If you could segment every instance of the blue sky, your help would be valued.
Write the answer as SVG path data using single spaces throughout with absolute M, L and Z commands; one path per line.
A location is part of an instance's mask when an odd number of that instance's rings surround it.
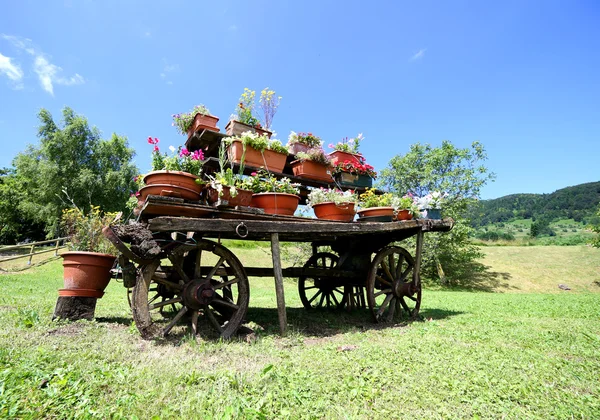
M 203 102 L 219 118 L 222 131 L 245 86 L 258 92 L 267 85 L 284 98 L 273 126 L 284 143 L 290 131 L 311 131 L 324 139 L 326 144 L 363 132 L 366 139 L 360 148 L 369 162 L 381 171 L 394 155 L 405 153 L 413 142 L 439 145 L 444 138 L 463 148 L 476 140 L 483 142 L 489 155 L 487 166 L 497 174 L 497 180 L 484 188 L 481 198 L 492 198 L 519 192 L 548 193 L 566 186 L 600 180 L 600 24 L 600 4 L 596 1 L 344 1 L 216 1 L 84 1 L 0 1 L 0 167 L 9 166 L 15 155 L 36 141 L 37 110 L 48 108 L 58 121 L 63 106 L 69 106 L 100 128 L 106 138 L 113 132 L 126 136 L 137 152 L 136 163 L 144 171 L 150 168 L 150 146 L 145 142 L 148 136 L 159 137 L 163 145 L 178 145 L 185 141 L 171 125 L 171 115 Z

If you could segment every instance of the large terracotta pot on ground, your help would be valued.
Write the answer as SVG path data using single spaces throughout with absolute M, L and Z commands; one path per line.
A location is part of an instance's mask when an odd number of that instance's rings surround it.
M 227 135 L 232 136 L 238 136 L 245 132 L 249 131 L 261 135 L 265 135 L 269 138 L 271 138 L 272 132 L 245 124 L 235 120 L 230 120 L 227 124 L 225 128 Z
M 287 159 L 287 155 L 269 150 L 266 150 L 262 153 L 247 145 L 244 160 L 244 165 L 256 168 L 265 167 L 268 171 L 273 172 L 282 173 Z M 236 140 L 232 142 L 227 151 L 229 160 L 235 163 L 241 163 L 243 152 L 243 145 L 241 141 Z
M 253 194 L 252 199 L 252 207 L 263 208 L 266 214 L 283 215 L 287 215 L 292 216 L 295 212 L 299 204 L 300 197 L 296 195 L 284 193 L 279 193 L 267 192 L 263 193 Z
M 220 130 L 216 125 L 220 118 L 210 115 L 204 115 L 199 113 L 195 115 L 195 116 L 190 127 L 187 129 L 188 138 L 192 136 L 196 131 L 204 130 L 204 129 L 216 132 L 219 132 Z
M 390 220 L 393 220 L 394 216 L 394 207 L 373 207 L 371 208 L 363 209 L 358 211 L 357 213 L 361 218 L 384 217 L 390 217 Z
M 361 163 L 362 155 L 346 152 L 336 150 L 328 154 L 331 160 L 331 165 L 334 166 L 340 163 L 348 161 L 355 163 Z
M 227 201 L 229 206 L 243 206 L 247 207 L 251 205 L 253 193 L 252 191 L 236 188 L 237 194 L 234 198 L 231 194 L 230 186 L 222 186 L 222 194 L 220 198 L 217 189 L 209 187 L 208 194 L 208 200 L 209 204 L 215 204 L 219 199 Z
M 183 198 L 189 200 L 196 201 L 200 199 L 200 194 L 205 184 L 199 184 L 195 182 L 199 177 L 186 172 L 161 170 L 163 171 L 153 171 L 144 176 L 143 182 L 147 185 L 139 191 L 144 201 L 148 195 L 159 195 Z
M 290 163 L 291 164 L 294 175 L 303 178 L 327 182 L 332 182 L 333 180 L 331 174 L 331 166 L 318 163 L 308 160 L 297 160 Z
M 327 220 L 341 221 L 350 222 L 354 219 L 355 213 L 355 203 L 342 203 L 338 204 L 331 202 L 321 203 L 312 205 L 314 211 L 317 218 Z
M 71 251 L 62 254 L 64 271 L 64 289 L 59 289 L 59 296 L 66 296 L 93 297 L 100 298 L 104 294 L 104 290 L 110 281 L 110 271 L 113 266 L 115 260 L 115 256 L 101 253 L 77 251 Z

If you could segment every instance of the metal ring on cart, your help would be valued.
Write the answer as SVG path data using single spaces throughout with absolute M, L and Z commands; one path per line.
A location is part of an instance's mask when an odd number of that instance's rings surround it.
M 249 231 L 246 225 L 242 222 L 236 226 L 235 230 L 237 235 L 241 238 L 245 238 L 248 236 L 249 232 Z

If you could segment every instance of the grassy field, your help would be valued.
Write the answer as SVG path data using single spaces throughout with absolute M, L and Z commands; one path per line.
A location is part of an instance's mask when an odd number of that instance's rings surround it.
M 187 334 L 156 341 L 143 341 L 132 323 L 123 286 L 114 280 L 98 304 L 95 322 L 54 322 L 50 321 L 63 271 L 58 261 L 21 273 L 0 275 L 0 373 L 0 418 L 174 418 L 501 418 L 600 418 L 600 271 L 600 250 L 583 247 L 487 247 L 484 262 L 488 268 L 487 290 L 506 293 L 425 290 L 420 322 L 385 326 L 372 325 L 366 313 L 306 312 L 301 307 L 293 280 L 285 281 L 290 333 L 285 337 L 279 337 L 272 279 L 251 279 L 251 301 L 247 319 L 256 334 L 228 342 L 194 341 Z M 245 263 L 270 264 L 268 248 L 235 249 Z M 567 292 L 557 288 L 559 282 L 573 288 Z

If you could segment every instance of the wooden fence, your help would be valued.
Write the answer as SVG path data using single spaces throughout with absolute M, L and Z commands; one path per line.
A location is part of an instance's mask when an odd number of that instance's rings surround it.
M 49 258 L 38 263 L 48 261 L 50 258 L 58 256 L 58 251 L 61 249 L 66 247 L 66 237 L 49 240 L 36 242 L 10 246 L 0 247 L 0 254 L 1 254 L 7 251 L 13 251 L 30 248 L 28 254 L 23 254 L 5 257 L 0 256 L 0 264 L 9 261 L 11 261 L 23 258 L 28 258 L 27 264 L 28 268 L 32 265 L 33 256 L 53 252 L 54 254 Z M 55 246 L 49 248 L 46 246 L 36 252 L 35 248 L 42 245 L 47 245 L 55 242 Z M 7 270 L 0 267 L 0 271 L 7 271 Z

